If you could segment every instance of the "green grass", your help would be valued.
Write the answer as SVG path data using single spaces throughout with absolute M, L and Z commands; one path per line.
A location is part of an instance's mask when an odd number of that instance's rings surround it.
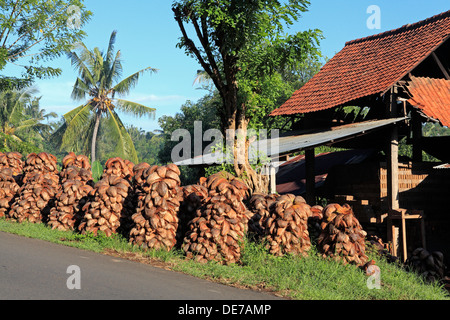
M 95 237 L 91 235 L 81 235 L 77 233 L 52 230 L 43 224 L 17 223 L 0 218 L 0 231 L 38 239 L 91 251 L 113 255 L 159 266 L 175 271 L 181 272 L 205 279 L 229 285 L 273 292 L 277 295 L 292 299 L 311 300 L 450 300 L 449 294 L 437 283 L 429 284 L 425 283 L 422 278 L 414 273 L 405 271 L 401 266 L 390 263 L 373 252 L 368 252 L 369 257 L 376 261 L 381 270 L 381 289 L 368 289 L 367 284 L 367 277 L 360 268 L 321 258 L 314 246 L 306 258 L 293 256 L 277 257 L 268 254 L 261 244 L 246 241 L 242 255 L 242 263 L 238 265 L 223 265 L 213 262 L 201 264 L 191 260 L 186 260 L 181 252 L 177 250 L 167 251 L 144 250 L 131 246 L 121 235 L 114 235 L 109 238 L 103 235 Z

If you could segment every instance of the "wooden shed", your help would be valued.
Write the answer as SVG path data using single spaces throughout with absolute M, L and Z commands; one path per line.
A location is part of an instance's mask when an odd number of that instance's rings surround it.
M 426 235 L 422 244 L 444 252 L 447 259 L 450 255 L 450 210 L 446 204 L 450 191 L 448 172 L 444 164 L 450 162 L 450 137 L 426 138 L 422 137 L 422 124 L 428 121 L 438 122 L 443 126 L 450 126 L 450 10 L 422 21 L 372 36 L 347 42 L 344 48 L 325 64 L 321 70 L 280 107 L 272 112 L 270 116 L 286 118 L 295 130 L 330 130 L 347 125 L 387 119 L 404 119 L 374 132 L 363 132 L 343 141 L 331 140 L 323 144 L 349 148 L 376 148 L 384 158 L 372 163 L 363 163 L 337 168 L 329 174 L 327 180 L 328 190 L 333 196 L 342 195 L 361 199 L 372 204 L 379 223 L 387 223 L 385 240 L 396 244 L 399 236 L 401 245 L 406 243 L 405 231 L 408 224 L 422 222 L 422 233 Z M 399 141 L 405 137 L 413 147 L 413 158 L 399 162 L 398 151 Z M 314 147 L 306 148 L 307 181 L 315 181 L 315 158 Z M 421 156 L 424 149 L 443 163 L 424 163 Z M 310 202 L 315 200 L 315 183 L 307 183 L 307 196 Z M 393 252 L 407 258 L 409 248 L 405 245 L 402 250 Z M 404 217 L 419 219 L 406 222 Z

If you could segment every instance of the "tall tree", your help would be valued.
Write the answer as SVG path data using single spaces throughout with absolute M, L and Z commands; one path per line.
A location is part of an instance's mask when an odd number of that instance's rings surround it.
M 108 48 L 105 54 L 97 47 L 92 50 L 88 49 L 84 43 L 78 43 L 68 55 L 79 74 L 72 93 L 72 98 L 76 100 L 87 100 L 87 102 L 64 115 L 65 122 L 52 136 L 59 141 L 60 148 L 88 154 L 90 149 L 91 161 L 96 162 L 96 143 L 100 124 L 107 126 L 116 143 L 116 153 L 120 156 L 134 162 L 138 161 L 137 154 L 132 140 L 116 111 L 127 113 L 140 117 L 146 115 L 154 118 L 154 109 L 135 102 L 117 98 L 116 96 L 126 96 L 138 82 L 140 76 L 146 72 L 156 72 L 156 69 L 148 67 L 137 72 L 121 80 L 122 72 L 121 51 L 113 52 L 117 34 L 114 30 L 110 37 Z
M 32 131 L 32 136 L 38 136 L 38 138 L 42 139 L 41 133 L 50 129 L 50 125 L 42 123 L 44 119 L 45 110 L 40 110 L 38 100 L 35 96 L 37 89 L 33 87 L 29 87 L 21 90 L 0 91 L 0 132 L 14 140 L 22 142 L 25 133 Z M 49 114 L 46 116 L 53 116 L 53 114 Z
M 61 69 L 43 65 L 43 63 L 60 56 L 75 42 L 79 41 L 86 35 L 82 28 L 89 20 L 92 13 L 86 10 L 82 0 L 1 0 L 0 5 L 0 71 L 8 64 L 15 64 L 23 69 L 23 77 L 27 80 L 57 75 L 61 74 Z M 12 77 L 0 77 L 0 87 L 22 87 L 24 80 Z
M 212 80 L 220 95 L 223 104 L 220 113 L 222 121 L 222 130 L 228 133 L 228 140 L 233 139 L 233 160 L 236 174 L 244 179 L 253 191 L 267 192 L 268 186 L 267 176 L 263 179 L 251 166 L 248 159 L 248 148 L 250 142 L 247 138 L 247 131 L 250 120 L 256 115 L 269 112 L 263 102 L 267 94 L 262 90 L 268 90 L 280 70 L 285 70 L 285 67 L 319 55 L 317 47 L 322 33 L 318 30 L 310 30 L 292 35 L 285 34 L 284 29 L 297 21 L 301 13 L 307 11 L 308 0 L 291 0 L 282 2 L 274 0 L 183 0 L 173 2 L 172 9 L 182 35 L 178 46 L 185 49 L 187 54 L 194 57 Z M 195 38 L 189 36 L 186 25 L 191 25 Z M 244 142 L 236 138 L 238 129 Z

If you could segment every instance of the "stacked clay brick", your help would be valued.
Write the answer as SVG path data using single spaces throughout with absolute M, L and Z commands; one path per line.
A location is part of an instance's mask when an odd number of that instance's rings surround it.
M 311 215 L 311 208 L 301 196 L 295 196 L 291 194 L 279 196 L 276 200 L 270 207 L 270 215 L 265 222 L 267 248 L 271 254 L 279 256 L 288 254 L 306 256 L 311 247 L 311 243 L 308 230 L 308 219 Z
M 363 229 L 354 215 L 351 207 L 347 204 L 342 205 L 336 204 L 330 204 L 323 210 L 323 219 L 321 225 L 322 231 L 318 240 L 318 246 L 324 257 L 329 257 L 335 260 L 340 261 L 358 266 L 366 265 L 368 258 L 365 253 L 365 238 L 367 234 Z
M 129 236 L 130 243 L 145 248 L 170 251 L 177 244 L 177 233 L 179 220 L 178 215 L 182 198 L 182 193 L 179 168 L 173 164 L 169 164 L 165 166 L 147 166 L 143 165 L 136 169 L 135 186 L 135 191 L 137 194 L 137 206 L 136 213 L 132 214 L 132 219 L 134 226 L 131 230 Z
M 8 218 L 20 222 L 27 221 L 37 223 L 46 222 L 51 209 L 54 205 L 55 197 L 60 188 L 59 177 L 56 160 L 56 156 L 43 152 L 38 154 L 34 153 L 29 154 L 25 162 L 23 170 L 22 188 L 18 191 L 18 196 L 12 205 Z
M 88 158 L 83 155 L 76 155 L 71 151 L 62 161 L 63 167 L 60 173 L 61 188 L 56 196 L 55 205 L 51 210 L 48 219 L 48 224 L 52 229 L 65 230 L 76 230 L 77 226 L 85 213 L 81 210 L 88 200 L 88 196 L 92 189 L 93 182 L 90 163 Z
M 189 229 L 185 236 L 182 247 L 185 253 L 187 258 L 192 258 L 199 262 L 216 261 L 223 264 L 228 264 L 240 262 L 241 250 L 247 228 L 247 209 L 243 202 L 246 196 L 248 188 L 244 183 L 233 176 L 225 172 L 220 172 L 209 177 L 200 179 L 200 184 L 207 188 L 208 192 L 208 196 L 203 199 L 203 204 L 197 210 L 196 215 L 189 224 Z

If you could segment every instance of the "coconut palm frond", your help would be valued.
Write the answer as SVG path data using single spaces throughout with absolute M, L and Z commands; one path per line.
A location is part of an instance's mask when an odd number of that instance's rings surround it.
M 90 91 L 90 87 L 87 81 L 83 81 L 82 79 L 78 78 L 77 79 L 73 88 L 73 90 L 71 96 L 72 99 L 78 101 L 86 99 L 89 95 Z
M 148 107 L 144 105 L 134 102 L 126 100 L 120 99 L 116 99 L 116 103 L 115 105 L 117 109 L 118 110 L 123 112 L 129 114 L 133 115 L 137 117 L 147 116 L 153 119 L 155 119 L 155 117 L 156 109 Z
M 137 153 L 135 149 L 134 144 L 124 125 L 115 111 L 108 109 L 109 113 L 109 124 L 108 126 L 114 139 L 117 141 L 116 151 L 119 155 L 125 159 L 128 159 L 136 164 L 138 161 Z
M 146 72 L 156 73 L 159 70 L 149 67 L 144 69 L 143 69 L 131 75 L 120 82 L 113 87 L 113 90 L 120 95 L 125 95 L 129 93 L 131 89 L 135 87 L 135 86 L 138 82 L 141 75 Z
M 15 127 L 15 131 L 17 132 L 30 128 L 35 128 L 38 124 L 39 126 L 40 120 L 38 119 L 30 119 L 22 121 L 16 126 Z
M 79 55 L 75 52 L 68 52 L 67 55 L 68 57 L 71 61 L 72 66 L 77 70 L 80 76 L 80 77 L 86 85 L 87 86 L 95 85 L 95 82 L 94 77 L 90 70 L 89 65 L 89 60 L 88 62 L 85 58 L 78 56 Z
M 23 113 L 25 109 L 26 104 L 31 101 L 33 97 L 38 91 L 36 87 L 29 87 L 19 91 L 17 90 L 10 91 L 7 95 L 6 106 L 8 116 L 7 119 L 8 123 L 13 124 L 20 122 L 23 118 Z
M 118 51 L 114 60 L 112 64 L 108 70 L 105 70 L 107 81 L 106 79 L 106 83 L 108 83 L 108 87 L 112 87 L 113 82 L 119 80 L 122 75 L 123 70 L 120 57 L 121 57 L 121 53 L 122 52 Z
M 92 120 L 92 115 L 90 102 L 77 108 L 69 112 L 64 115 L 65 122 L 64 126 L 65 130 L 61 140 L 61 149 L 72 144 L 76 141 L 80 139 L 80 135 L 83 134 L 86 129 L 86 124 L 89 124 Z
M 111 65 L 112 64 L 112 60 L 114 56 L 114 47 L 116 40 L 117 32 L 115 29 L 111 34 L 109 43 L 106 55 L 106 57 L 105 61 L 109 64 Z
M 64 115 L 65 122 L 55 136 L 55 140 L 68 147 L 71 142 L 80 145 L 79 139 L 86 140 L 95 148 L 91 141 L 97 139 L 97 131 L 99 123 L 103 123 L 102 118 L 108 118 L 104 125 L 110 128 L 118 142 L 118 153 L 137 162 L 137 157 L 133 143 L 120 119 L 113 109 L 138 116 L 149 115 L 154 117 L 155 109 L 147 107 L 141 104 L 125 100 L 115 99 L 115 94 L 122 95 L 128 94 L 136 85 L 140 77 L 146 72 L 156 72 L 157 70 L 149 67 L 141 70 L 120 81 L 123 71 L 120 51 L 115 52 L 115 45 L 117 32 L 113 31 L 109 39 L 107 51 L 103 52 L 97 47 L 92 50 L 88 49 L 84 43 L 79 43 L 73 47 L 74 51 L 68 55 L 79 76 L 76 80 L 72 94 L 72 98 L 76 100 L 90 98 L 89 102 Z M 91 151 L 91 160 L 95 161 L 95 150 Z M 101 122 L 95 121 L 98 116 Z M 86 143 L 82 143 L 85 149 Z

